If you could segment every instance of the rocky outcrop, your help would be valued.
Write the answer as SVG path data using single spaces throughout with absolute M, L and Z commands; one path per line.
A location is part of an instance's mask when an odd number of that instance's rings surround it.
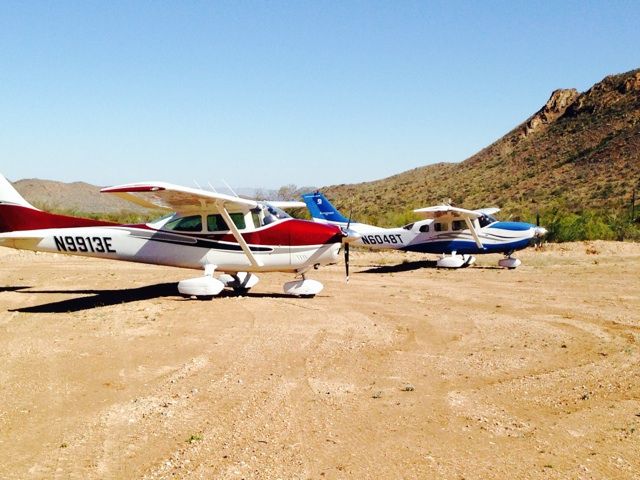
M 521 135 L 525 137 L 540 130 L 551 123 L 564 114 L 568 107 L 573 104 L 581 94 L 575 89 L 558 89 L 553 92 L 546 104 L 525 123 Z

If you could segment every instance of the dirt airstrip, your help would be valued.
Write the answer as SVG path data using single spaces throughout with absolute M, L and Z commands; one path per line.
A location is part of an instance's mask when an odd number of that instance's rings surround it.
M 547 246 L 543 251 L 522 251 L 523 266 L 513 272 L 495 268 L 499 255 L 479 259 L 480 266 L 458 271 L 439 271 L 421 255 L 354 252 L 352 281 L 345 286 L 342 264 L 321 269 L 310 276 L 325 283 L 325 290 L 314 299 L 296 299 L 279 294 L 291 275 L 266 273 L 248 297 L 224 297 L 205 302 L 184 300 L 177 296 L 175 282 L 194 275 L 193 271 L 0 249 L 0 478 L 150 478 L 439 478 L 443 479 L 572 478 L 640 478 L 640 244 L 594 242 Z

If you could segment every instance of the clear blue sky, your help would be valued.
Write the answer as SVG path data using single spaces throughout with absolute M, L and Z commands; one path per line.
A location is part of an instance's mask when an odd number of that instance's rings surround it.
M 225 180 L 233 185 L 272 188 L 289 183 L 318 186 L 373 180 L 436 161 L 461 161 L 498 138 L 542 106 L 553 89 L 574 87 L 583 91 L 607 75 L 640 67 L 640 1 L 455 2 L 367 1 L 214 1 L 210 2 L 116 1 L 4 1 L 0 2 L 0 171 L 13 180 L 32 177 L 69 181 L 80 180 L 103 185 L 155 179 L 190 185 Z

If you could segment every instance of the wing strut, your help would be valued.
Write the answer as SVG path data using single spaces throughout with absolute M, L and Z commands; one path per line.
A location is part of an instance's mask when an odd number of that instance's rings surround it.
M 237 228 L 231 217 L 225 207 L 223 202 L 217 202 L 220 213 L 230 229 L 233 235 L 240 245 L 250 262 L 254 267 L 262 267 L 263 263 L 256 258 Z
M 471 233 L 479 249 L 480 247 L 483 251 L 484 247 L 479 237 L 473 224 L 473 220 L 466 216 L 464 217 L 465 221 L 465 222 Z

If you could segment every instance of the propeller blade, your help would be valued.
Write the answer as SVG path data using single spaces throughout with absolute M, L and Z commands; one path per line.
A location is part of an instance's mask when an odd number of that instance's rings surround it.
M 350 245 L 349 243 L 345 243 L 344 248 L 345 265 L 346 279 L 346 283 L 350 282 L 349 281 L 349 253 Z

